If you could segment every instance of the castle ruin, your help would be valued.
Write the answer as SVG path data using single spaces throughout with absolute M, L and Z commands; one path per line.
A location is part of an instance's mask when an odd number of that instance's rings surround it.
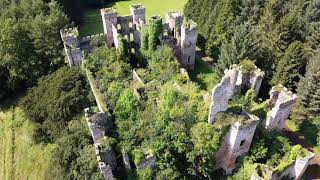
M 149 39 L 152 39 L 160 43 L 154 45 L 166 45 L 172 48 L 175 55 L 180 62 L 182 67 L 188 70 L 194 70 L 197 34 L 196 23 L 190 21 L 183 23 L 183 16 L 177 12 L 169 12 L 166 17 L 166 21 L 163 25 L 161 16 L 152 16 L 148 24 L 146 23 L 145 12 L 146 14 L 145 8 L 141 5 L 130 5 L 130 15 L 123 16 L 119 16 L 114 8 L 110 8 L 100 9 L 103 25 L 103 29 L 107 47 L 112 48 L 119 48 L 120 43 L 125 43 L 127 48 L 125 53 L 131 53 L 132 49 L 139 50 L 142 43 L 147 43 L 141 36 L 143 28 L 149 28 L 144 31 L 148 31 Z M 90 41 L 90 37 L 80 39 L 77 28 L 74 27 L 69 29 L 61 30 L 61 37 L 64 43 L 65 51 L 70 66 L 80 65 L 82 61 L 82 52 L 87 48 L 81 44 L 85 41 Z M 150 26 L 157 25 L 159 22 L 161 27 L 161 32 L 151 32 L 155 29 L 147 27 Z M 153 51 L 156 47 L 152 47 Z

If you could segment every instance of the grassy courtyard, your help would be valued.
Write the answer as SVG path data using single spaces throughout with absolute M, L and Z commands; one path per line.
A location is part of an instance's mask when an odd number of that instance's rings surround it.
M 184 4 L 188 1 L 186 0 L 128 0 L 124 1 L 116 1 L 106 5 L 105 7 L 114 7 L 117 11 L 119 15 L 123 15 L 130 14 L 129 5 L 134 4 L 140 3 L 144 5 L 146 9 L 146 15 L 147 19 L 153 15 L 161 15 L 165 18 L 166 13 L 170 11 L 178 11 L 182 12 L 183 10 Z M 80 28 L 80 35 L 82 36 L 86 36 L 103 32 L 102 22 L 100 12 L 100 8 L 96 9 L 93 9 L 86 12 L 83 20 L 83 24 Z

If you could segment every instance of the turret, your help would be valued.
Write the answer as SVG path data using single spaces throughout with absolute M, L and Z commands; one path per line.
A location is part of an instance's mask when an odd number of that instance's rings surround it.
M 117 29 L 117 13 L 115 9 L 111 8 L 104 8 L 106 9 L 101 9 L 101 13 L 103 25 L 104 33 L 106 35 L 107 41 L 107 45 L 109 48 L 114 47 L 115 47 L 114 37 L 113 33 L 113 29 Z
M 181 36 L 181 29 L 183 22 L 183 18 L 181 14 L 177 12 L 169 12 L 166 17 L 166 23 L 168 24 L 169 28 L 168 35 L 169 35 L 177 39 L 177 43 L 180 44 Z
M 195 61 L 195 55 L 197 38 L 197 34 L 196 23 L 192 21 L 188 21 L 187 23 L 182 26 L 181 31 L 181 51 L 182 55 L 181 60 L 182 66 L 187 69 L 192 70 L 194 69 Z

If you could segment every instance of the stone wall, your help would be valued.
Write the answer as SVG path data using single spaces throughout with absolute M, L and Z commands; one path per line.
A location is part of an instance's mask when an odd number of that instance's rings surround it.
M 223 112 L 227 110 L 229 99 L 231 99 L 234 94 L 238 75 L 239 71 L 239 67 L 235 65 L 230 68 L 231 69 L 225 70 L 224 74 L 225 74 L 220 83 L 215 86 L 212 91 L 211 101 L 209 114 L 208 121 L 209 123 L 213 123 L 218 112 Z
M 183 16 L 179 13 L 175 11 L 173 12 L 168 12 L 167 16 L 166 17 L 166 22 L 168 25 L 168 35 L 173 37 L 177 39 L 177 43 L 180 44 L 181 38 L 181 29 L 183 22 Z
M 226 173 L 227 174 L 231 174 L 232 172 L 236 167 L 237 162 L 239 158 L 239 157 L 248 152 L 257 126 L 259 121 L 259 118 L 253 115 L 249 114 L 247 114 L 248 122 L 244 123 L 246 124 L 241 124 L 238 122 L 232 125 L 230 129 L 223 139 L 221 145 L 218 150 L 214 156 L 215 156 L 216 167 L 218 168 L 222 168 Z
M 116 157 L 114 152 L 112 149 L 108 150 L 102 150 L 100 142 L 105 138 L 106 138 L 106 132 L 108 128 L 107 124 L 107 117 L 106 113 L 101 112 L 97 113 L 91 112 L 90 108 L 86 108 L 85 111 L 85 117 L 92 137 L 94 141 L 95 149 L 96 154 L 99 167 L 100 170 L 103 175 L 105 180 L 112 180 L 113 178 L 113 172 L 112 172 L 117 166 Z
M 114 47 L 114 43 L 113 26 L 117 26 L 117 14 L 115 9 L 111 8 L 104 8 L 106 9 L 101 9 L 101 13 L 103 25 L 104 33 L 106 36 L 107 45 L 109 48 Z
M 186 24 L 182 25 L 181 30 L 181 61 L 182 67 L 186 68 L 187 69 L 192 70 L 194 69 L 195 61 L 196 43 L 197 41 L 197 33 L 196 24 L 192 21 L 188 21 Z
M 271 110 L 268 112 L 266 121 L 265 122 L 265 128 L 268 130 L 276 129 L 280 132 L 283 128 L 285 123 L 285 121 L 289 115 L 292 108 L 295 102 L 296 102 L 297 96 L 290 91 L 286 90 L 288 89 L 282 86 L 283 85 L 279 85 L 273 87 L 270 92 L 270 104 Z
M 65 29 L 60 31 L 61 38 L 63 42 L 64 46 L 64 50 L 68 60 L 70 66 L 80 65 L 82 62 L 82 53 L 80 47 L 79 35 L 78 30 L 75 26 L 74 28 Z
M 281 174 L 279 177 L 273 179 L 295 179 L 300 180 L 302 177 L 309 164 L 310 161 L 314 158 L 315 154 L 311 153 L 310 155 L 304 158 L 297 159 L 293 164 L 282 173 Z
M 274 171 L 267 166 L 262 164 L 255 164 L 255 168 L 251 177 L 251 180 L 269 180 L 288 179 L 292 179 L 299 180 L 301 179 L 311 160 L 314 158 L 315 154 L 311 153 L 310 154 L 310 155 L 306 157 L 297 159 L 292 163 L 292 165 L 285 169 L 286 170 L 279 174 L 274 173 Z

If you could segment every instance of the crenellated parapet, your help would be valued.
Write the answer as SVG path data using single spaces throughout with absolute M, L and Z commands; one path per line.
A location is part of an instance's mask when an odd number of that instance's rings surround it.
M 268 130 L 276 129 L 280 132 L 283 128 L 285 123 L 285 121 L 288 117 L 292 108 L 296 101 L 297 97 L 297 95 L 293 93 L 283 86 L 282 85 L 278 85 L 273 87 L 270 92 L 270 101 L 269 106 L 272 110 L 268 111 L 267 118 L 265 122 L 265 128 Z

